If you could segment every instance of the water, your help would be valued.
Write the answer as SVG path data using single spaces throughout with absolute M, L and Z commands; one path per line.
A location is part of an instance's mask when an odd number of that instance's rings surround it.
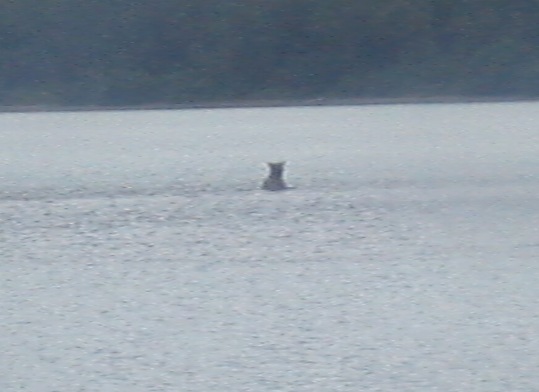
M 0 390 L 41 392 L 62 391 L 114 392 L 121 391 L 385 391 L 539 391 L 537 330 L 539 222 L 537 199 L 539 188 L 539 104 L 407 105 L 322 108 L 232 109 L 218 110 L 16 114 L 0 114 L 0 253 L 0 374 Z M 274 193 L 257 190 L 266 173 L 265 161 L 288 160 L 287 180 L 296 190 Z

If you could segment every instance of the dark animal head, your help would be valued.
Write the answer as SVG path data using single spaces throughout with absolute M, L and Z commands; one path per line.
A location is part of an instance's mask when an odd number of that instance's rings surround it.
M 268 165 L 270 169 L 270 173 L 269 177 L 272 178 L 282 178 L 284 170 L 284 166 L 286 162 L 275 162 L 273 163 L 268 163 Z

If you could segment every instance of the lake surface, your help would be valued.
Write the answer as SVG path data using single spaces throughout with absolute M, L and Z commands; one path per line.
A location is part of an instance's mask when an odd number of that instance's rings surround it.
M 0 114 L 0 390 L 34 392 L 119 392 L 233 391 L 276 392 L 436 391 L 527 392 L 539 390 L 539 264 L 539 103 L 505 104 L 400 105 L 349 107 L 225 109 L 170 111 Z M 265 192 L 258 189 L 267 172 L 264 162 L 287 160 L 287 182 L 296 189 L 285 192 Z

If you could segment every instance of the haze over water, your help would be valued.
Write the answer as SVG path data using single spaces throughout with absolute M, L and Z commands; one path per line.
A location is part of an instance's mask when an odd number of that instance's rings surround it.
M 539 103 L 419 105 L 116 112 L 0 114 L 0 371 L 0 391 L 113 391 L 328 391 L 474 391 L 539 391 L 538 290 L 539 216 L 536 199 L 539 192 Z M 296 189 L 285 192 L 265 192 L 258 189 L 267 172 L 264 162 L 287 160 L 287 182 Z

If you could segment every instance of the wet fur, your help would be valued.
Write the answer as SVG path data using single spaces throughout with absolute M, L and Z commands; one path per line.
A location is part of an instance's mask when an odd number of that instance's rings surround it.
M 283 178 L 284 168 L 285 162 L 277 162 L 273 163 L 268 163 L 269 168 L 270 172 L 268 176 L 263 183 L 261 188 L 264 190 L 273 191 L 280 191 L 288 189 L 288 187 L 285 182 Z

